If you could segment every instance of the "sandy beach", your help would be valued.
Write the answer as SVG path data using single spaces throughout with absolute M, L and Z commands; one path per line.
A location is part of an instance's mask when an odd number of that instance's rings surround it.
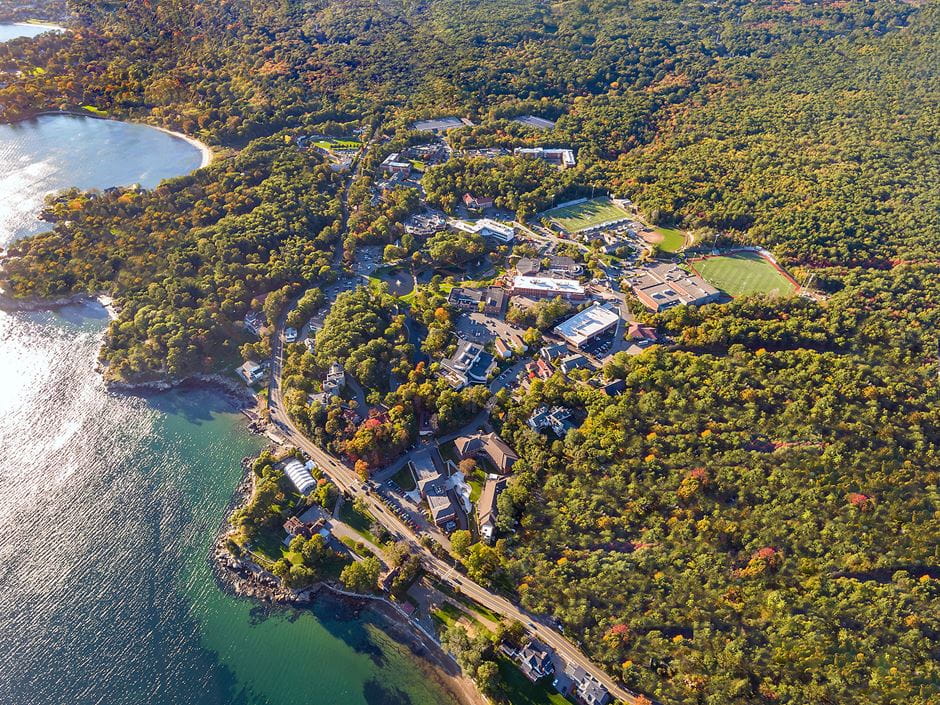
M 147 123 L 137 123 L 142 124 L 183 140 L 199 150 L 201 155 L 201 162 L 199 168 L 203 168 L 207 166 L 212 162 L 214 155 L 210 147 L 204 143 L 192 137 L 182 133 Z
M 50 31 L 56 31 L 63 32 L 68 31 L 66 27 L 50 23 L 36 21 L 38 22 L 16 22 L 10 23 L 16 26 L 42 27 Z

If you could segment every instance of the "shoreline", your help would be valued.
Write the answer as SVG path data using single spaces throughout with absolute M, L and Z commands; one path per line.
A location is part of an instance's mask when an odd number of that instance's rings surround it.
M 157 130 L 187 143 L 199 151 L 201 159 L 200 165 L 193 170 L 205 168 L 215 160 L 215 154 L 210 146 L 194 137 L 168 128 L 133 119 L 125 119 L 72 110 L 41 110 L 4 123 L 5 124 L 14 124 L 48 115 L 60 115 L 110 121 L 143 126 Z
M 296 592 L 283 587 L 275 577 L 249 558 L 234 556 L 225 544 L 230 533 L 229 518 L 249 498 L 252 488 L 251 464 L 254 458 L 249 456 L 242 459 L 243 475 L 233 492 L 232 497 L 224 512 L 208 557 L 213 575 L 219 589 L 234 597 L 257 601 L 272 609 L 311 610 L 314 603 L 320 600 L 327 600 L 339 606 L 354 618 L 361 619 L 363 612 L 368 612 L 375 625 L 393 641 L 410 652 L 417 668 L 429 679 L 433 680 L 460 705 L 490 705 L 474 683 L 467 677 L 454 659 L 444 651 L 437 639 L 413 622 L 393 603 L 383 595 L 353 593 L 330 583 L 321 581 Z
M 49 31 L 65 32 L 69 30 L 64 26 L 45 21 L 34 21 L 26 20 L 24 21 L 15 21 L 8 24 L 15 26 L 42 27 Z

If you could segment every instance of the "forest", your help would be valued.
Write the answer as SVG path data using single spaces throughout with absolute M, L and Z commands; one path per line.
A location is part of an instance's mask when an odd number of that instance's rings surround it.
M 938 387 L 940 136 L 940 5 L 935 1 L 576 0 L 572 2 L 428 0 L 395 4 L 362 0 L 72 2 L 72 33 L 0 43 L 0 120 L 8 122 L 50 109 L 95 109 L 184 131 L 216 147 L 213 165 L 149 191 L 57 194 L 45 208 L 50 231 L 14 244 L 1 265 L 3 290 L 27 298 L 105 291 L 120 307 L 101 354 L 114 380 L 151 380 L 219 369 L 268 343 L 247 337 L 239 322 L 250 309 L 273 319 L 302 294 L 303 318 L 319 306 L 339 251 L 350 262 L 359 243 L 387 244 L 387 259 L 448 262 L 473 242 L 434 238 L 435 254 L 401 234 L 401 219 L 416 207 L 416 191 L 403 188 L 372 204 L 368 177 L 339 174 L 295 140 L 309 132 L 377 136 L 366 166 L 422 138 L 408 127 L 414 119 L 455 114 L 475 123 L 447 134 L 458 156 L 422 177 L 430 202 L 450 211 L 467 190 L 528 220 L 553 202 L 597 188 L 631 199 L 650 222 L 768 248 L 800 279 L 813 276 L 819 300 L 754 298 L 638 316 L 672 340 L 669 348 L 613 358 L 602 373 L 627 387 L 617 398 L 559 377 L 536 382 L 520 400 L 500 392 L 492 423 L 521 457 L 499 502 L 499 547 L 469 546 L 465 559 L 476 579 L 513 592 L 525 607 L 557 619 L 591 656 L 627 685 L 662 702 L 689 704 L 817 703 L 934 705 L 940 696 L 940 569 L 938 511 Z M 414 440 L 420 426 L 451 430 L 481 411 L 486 400 L 479 387 L 455 392 L 442 383 L 412 342 L 405 319 L 428 330 L 422 351 L 444 356 L 452 346 L 453 317 L 440 282 L 433 280 L 406 304 L 378 289 L 341 295 L 311 351 L 288 345 L 284 381 L 289 411 L 314 439 L 353 461 L 364 477 Z M 563 172 L 541 162 L 460 156 L 462 148 L 524 145 L 571 146 L 579 163 Z M 342 360 L 377 413 L 357 420 L 347 399 L 308 404 L 332 361 Z M 524 424 L 532 410 L 542 403 L 570 405 L 584 421 L 564 438 L 536 434 Z M 303 582 L 318 570 L 318 546 L 299 545 L 281 570 Z M 451 640 L 481 680 L 482 650 L 454 633 Z M 260 467 L 263 495 L 279 508 L 277 472 Z M 558 121 L 552 130 L 536 130 L 511 121 L 526 113 Z M 541 328 L 560 311 L 549 304 L 519 320 Z

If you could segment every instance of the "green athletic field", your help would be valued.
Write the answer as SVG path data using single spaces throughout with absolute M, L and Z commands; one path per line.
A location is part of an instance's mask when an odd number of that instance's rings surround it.
M 551 209 L 543 213 L 543 216 L 555 221 L 568 232 L 577 232 L 590 227 L 620 220 L 629 216 L 628 212 L 617 206 L 609 198 L 597 198 L 579 204 Z
M 779 272 L 773 265 L 755 252 L 740 252 L 732 254 L 705 258 L 691 263 L 696 272 L 713 285 L 734 297 L 755 294 L 762 294 L 774 296 L 788 296 L 794 293 L 796 288 L 793 282 Z
M 663 239 L 658 245 L 660 250 L 671 253 L 679 252 L 685 244 L 685 235 L 681 230 L 653 226 L 653 230 L 662 235 Z

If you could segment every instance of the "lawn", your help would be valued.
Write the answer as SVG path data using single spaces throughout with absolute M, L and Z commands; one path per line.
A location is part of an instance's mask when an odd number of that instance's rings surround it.
M 662 235 L 663 239 L 658 245 L 659 249 L 665 252 L 674 253 L 679 251 L 685 244 L 685 234 L 681 231 L 674 229 L 658 227 L 653 227 L 653 230 Z
M 578 204 L 556 208 L 544 212 L 543 216 L 552 219 L 568 232 L 577 232 L 595 226 L 624 219 L 629 217 L 629 213 L 617 206 L 609 198 L 598 198 Z
M 320 140 L 313 143 L 318 147 L 328 150 L 343 150 L 358 149 L 361 145 L 361 143 L 357 141 L 344 139 L 333 139 L 331 140 Z
M 414 477 L 407 463 L 399 471 L 395 473 L 391 479 L 404 491 L 407 492 L 414 490 L 416 486 Z
M 498 663 L 503 682 L 506 699 L 514 705 L 571 705 L 571 701 L 555 691 L 549 683 L 545 681 L 533 683 L 526 678 L 516 665 L 504 657 L 500 656 Z
M 351 502 L 344 500 L 341 506 L 338 517 L 343 522 L 347 524 L 366 539 L 378 545 L 382 543 L 371 533 L 370 528 L 375 520 L 370 514 L 357 511 Z
M 731 254 L 705 258 L 691 263 L 695 270 L 710 283 L 733 297 L 756 294 L 775 296 L 787 296 L 793 294 L 796 288 L 792 281 L 778 271 L 773 265 L 755 252 L 739 252 Z

